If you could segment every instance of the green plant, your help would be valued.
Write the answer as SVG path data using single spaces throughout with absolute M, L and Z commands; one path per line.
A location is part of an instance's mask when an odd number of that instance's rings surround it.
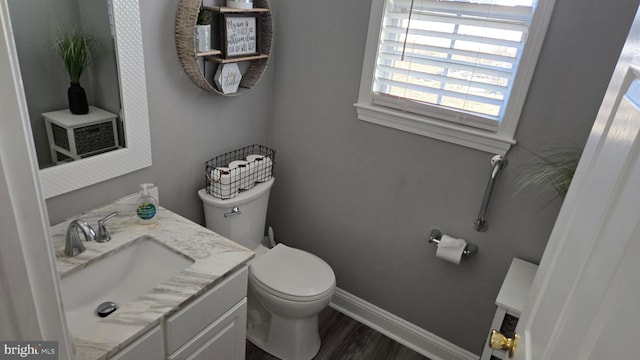
M 544 150 L 539 154 L 533 153 L 536 159 L 529 163 L 524 165 L 518 180 L 518 191 L 530 186 L 539 186 L 546 190 L 556 191 L 560 198 L 564 200 L 573 177 L 583 150 L 576 146 L 564 146 Z
M 85 69 L 89 66 L 93 59 L 92 52 L 95 50 L 96 44 L 93 38 L 88 35 L 82 33 L 77 30 L 74 30 L 65 34 L 55 42 L 55 48 L 64 61 L 67 70 L 69 74 L 71 83 L 78 83 L 81 76 Z
M 197 21 L 197 25 L 210 25 L 211 23 L 211 13 L 207 10 L 201 5 L 198 15 Z

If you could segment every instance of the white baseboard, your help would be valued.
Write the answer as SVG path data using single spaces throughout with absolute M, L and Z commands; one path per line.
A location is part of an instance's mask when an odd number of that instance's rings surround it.
M 479 356 L 457 346 L 417 326 L 355 296 L 341 289 L 337 288 L 332 300 L 329 306 L 375 330 L 401 344 L 433 360 L 478 360 Z

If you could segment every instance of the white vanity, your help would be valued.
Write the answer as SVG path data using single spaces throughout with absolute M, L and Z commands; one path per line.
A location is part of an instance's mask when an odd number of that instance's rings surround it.
M 247 263 L 254 256 L 253 252 L 164 208 L 160 208 L 157 223 L 150 225 L 138 224 L 133 212 L 138 195 L 134 194 L 67 220 L 52 227 L 52 232 L 58 271 L 62 278 L 63 302 L 74 344 L 76 359 L 165 359 L 204 358 L 245 359 Z M 147 251 L 142 242 L 172 252 L 171 256 L 178 256 L 188 260 L 183 267 L 167 276 L 166 280 L 147 289 L 140 285 L 125 285 L 129 288 L 97 294 L 95 299 L 89 299 L 95 291 L 91 289 L 69 288 L 63 283 L 76 280 L 79 275 L 86 274 L 99 280 L 107 288 L 120 286 L 119 282 L 108 284 L 109 278 L 98 274 L 113 271 L 115 277 L 130 277 L 135 269 L 128 268 L 145 258 L 141 252 L 130 256 L 121 255 L 133 247 L 135 251 Z M 65 234 L 69 223 L 76 218 L 82 218 L 95 228 L 98 220 L 115 211 L 120 214 L 106 223 L 112 239 L 107 243 L 83 242 L 87 250 L 73 257 L 64 256 Z M 99 318 L 95 315 L 93 305 L 101 297 L 118 296 L 118 291 L 136 295 L 132 300 L 118 304 L 118 309 L 107 317 Z M 126 259 L 110 263 L 109 257 Z M 71 320 L 73 316 L 80 317 L 82 321 Z M 103 268 L 98 268 L 101 264 L 111 264 Z M 156 267 L 162 268 L 163 259 Z M 148 267 L 142 273 L 151 273 Z
M 241 360 L 245 358 L 247 268 L 243 267 L 217 286 L 197 298 L 175 314 L 167 317 L 162 323 L 155 326 L 138 339 L 117 353 L 113 358 L 120 360 L 159 359 L 216 358 L 234 360 Z M 166 332 L 166 339 L 162 336 Z

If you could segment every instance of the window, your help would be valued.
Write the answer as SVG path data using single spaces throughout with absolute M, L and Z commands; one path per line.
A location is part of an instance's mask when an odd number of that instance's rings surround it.
M 373 2 L 359 98 L 356 105 L 360 119 L 496 153 L 505 153 L 514 141 L 513 136 L 553 6 L 553 0 L 385 0 Z

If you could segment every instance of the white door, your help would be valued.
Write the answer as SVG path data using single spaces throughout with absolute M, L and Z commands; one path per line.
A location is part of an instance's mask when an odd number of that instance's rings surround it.
M 640 359 L 640 100 L 640 17 L 636 13 L 636 18 L 602 104 L 568 195 L 557 219 L 522 316 L 517 328 L 520 338 L 514 358 L 519 360 Z

